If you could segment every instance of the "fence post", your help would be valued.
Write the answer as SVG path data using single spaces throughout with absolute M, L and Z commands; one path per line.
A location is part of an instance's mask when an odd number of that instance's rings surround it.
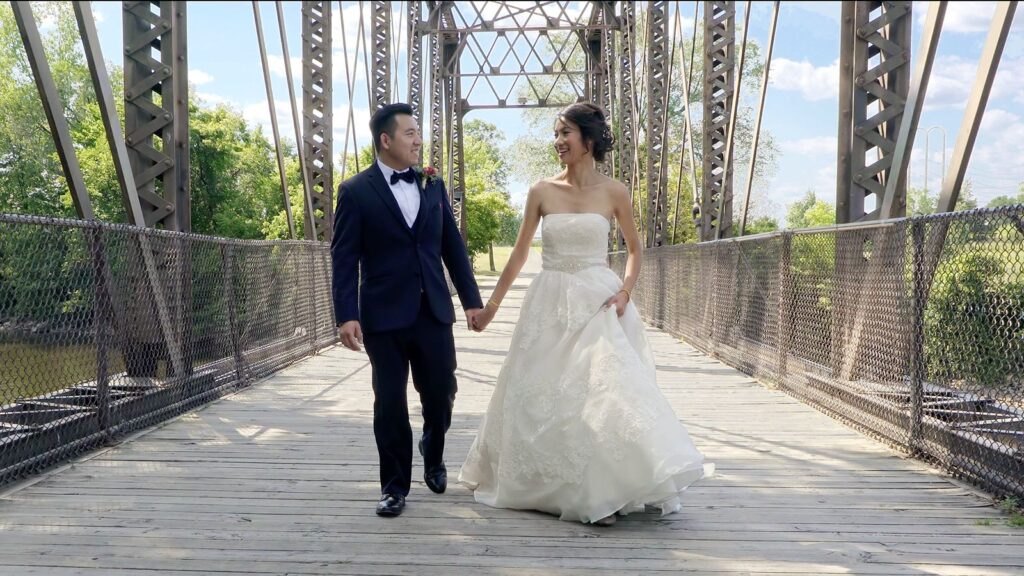
M 223 287 L 224 297 L 228 310 L 230 335 L 234 359 L 234 367 L 236 375 L 237 387 L 243 387 L 246 383 L 246 374 L 240 339 L 240 332 L 238 324 L 237 309 L 234 287 L 233 272 L 233 245 L 226 242 L 221 245 L 221 250 L 223 266 Z
M 789 231 L 781 234 L 782 245 L 779 263 L 779 290 L 777 340 L 778 351 L 777 358 L 777 372 L 779 383 L 784 382 L 787 372 L 787 364 L 793 331 L 793 320 L 792 316 L 793 294 L 791 263 L 792 235 Z
M 311 266 L 308 274 L 310 289 L 309 288 L 310 306 L 310 318 L 311 326 L 309 332 L 311 336 L 311 352 L 315 355 L 319 352 L 317 333 L 317 318 L 316 279 L 319 277 L 318 272 L 318 245 L 313 243 L 308 244 L 310 255 Z
M 925 365 L 924 350 L 924 320 L 926 304 L 925 277 L 924 223 L 920 221 L 911 221 L 912 243 L 913 275 L 911 305 L 912 309 L 912 327 L 910 389 L 910 427 L 908 441 L 910 449 L 915 452 L 921 449 Z
M 94 321 L 96 352 L 96 394 L 98 427 L 109 443 L 111 426 L 110 417 L 109 374 L 109 339 L 112 332 L 110 326 L 113 314 L 108 281 L 108 266 L 105 253 L 103 229 L 101 225 L 93 225 L 85 229 L 91 249 L 94 271 L 95 284 Z

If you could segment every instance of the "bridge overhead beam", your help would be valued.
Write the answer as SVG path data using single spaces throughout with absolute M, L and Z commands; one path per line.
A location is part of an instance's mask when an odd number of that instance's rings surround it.
M 633 83 L 633 4 L 604 1 L 592 2 L 582 10 L 575 9 L 574 2 L 525 2 L 461 3 L 426 0 L 426 18 L 418 19 L 418 10 L 410 7 L 410 29 L 417 28 L 419 37 L 429 37 L 430 102 L 429 109 L 429 164 L 442 167 L 450 188 L 453 210 L 460 222 L 465 222 L 462 154 L 462 119 L 471 110 L 503 108 L 545 108 L 560 107 L 590 99 L 602 106 L 621 134 L 614 160 L 616 170 L 627 170 L 630 177 L 638 170 L 632 144 L 635 140 L 633 87 L 626 88 L 632 102 L 624 120 L 616 111 L 616 80 L 613 76 L 615 33 L 626 27 L 630 40 L 621 43 L 629 61 L 619 68 Z M 417 88 L 410 85 L 410 101 L 426 112 L 425 102 L 416 102 L 412 94 Z M 586 66 L 580 66 L 574 55 L 585 55 Z M 615 17 L 615 5 L 621 6 L 624 17 Z M 410 49 L 410 63 L 418 44 Z
M 886 185 L 891 171 L 900 126 L 903 120 L 911 79 L 911 2 L 847 1 L 843 2 L 841 23 L 840 84 L 840 102 L 836 211 L 837 223 L 849 223 L 879 219 Z M 906 174 L 898 175 L 891 202 L 891 216 L 903 216 L 906 210 Z
M 315 1 L 303 0 L 302 7 L 303 82 L 303 151 L 311 188 L 310 192 L 315 216 L 316 233 L 318 238 L 329 242 L 333 235 L 333 119 L 331 3 L 327 1 Z

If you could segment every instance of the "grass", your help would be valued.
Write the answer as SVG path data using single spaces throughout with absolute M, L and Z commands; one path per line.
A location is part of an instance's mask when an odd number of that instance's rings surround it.
M 1022 508 L 1020 500 L 1016 497 L 1011 496 L 1003 499 L 997 504 L 998 508 L 1007 513 L 1009 516 L 1005 525 L 1016 528 L 1024 528 L 1024 508 Z
M 474 273 L 479 276 L 499 276 L 508 260 L 512 250 L 512 246 L 494 246 L 494 257 L 495 271 L 490 271 L 490 259 L 488 253 L 483 253 L 476 256 L 473 262 L 474 268 Z
M 479 276 L 500 276 L 501 273 L 510 256 L 513 247 L 509 246 L 494 246 L 494 257 L 495 271 L 490 271 L 490 261 L 488 253 L 478 254 L 473 262 L 474 273 Z M 541 254 L 541 245 L 540 240 L 535 240 L 531 245 L 531 251 Z

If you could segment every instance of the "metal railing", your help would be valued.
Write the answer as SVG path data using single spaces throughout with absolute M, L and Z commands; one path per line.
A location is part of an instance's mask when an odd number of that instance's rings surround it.
M 856 225 L 784 232 L 692 245 L 677 245 L 647 251 L 635 298 L 646 319 L 735 367 L 762 378 L 897 447 L 940 464 L 950 472 L 998 494 L 1024 495 L 1024 206 Z M 239 241 L 83 221 L 0 215 L 0 486 L 206 402 L 335 342 L 330 296 L 330 256 L 326 244 L 289 241 Z M 625 256 L 617 253 L 611 259 L 621 272 Z
M 242 241 L 77 220 L 0 215 L 0 485 L 39 471 L 134 430 L 164 420 L 252 382 L 336 341 L 330 295 L 330 258 L 327 244 L 297 241 Z
M 780 232 L 700 244 L 668 246 L 647 251 L 635 299 L 646 320 L 744 372 L 777 384 L 781 389 L 894 446 L 925 459 L 997 495 L 1024 496 L 1024 205 L 848 226 Z M 612 265 L 621 272 L 625 264 L 624 253 L 612 255 Z

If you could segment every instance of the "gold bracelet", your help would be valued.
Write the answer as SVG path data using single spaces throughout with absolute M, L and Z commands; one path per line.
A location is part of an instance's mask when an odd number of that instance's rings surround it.
M 631 292 L 629 289 L 623 288 L 618 292 L 625 292 L 627 295 L 627 297 L 630 301 L 631 299 Z
M 500 308 L 500 304 L 493 301 L 493 299 L 489 299 L 487 303 L 487 305 L 492 305 L 496 308 L 494 309 L 498 309 Z

